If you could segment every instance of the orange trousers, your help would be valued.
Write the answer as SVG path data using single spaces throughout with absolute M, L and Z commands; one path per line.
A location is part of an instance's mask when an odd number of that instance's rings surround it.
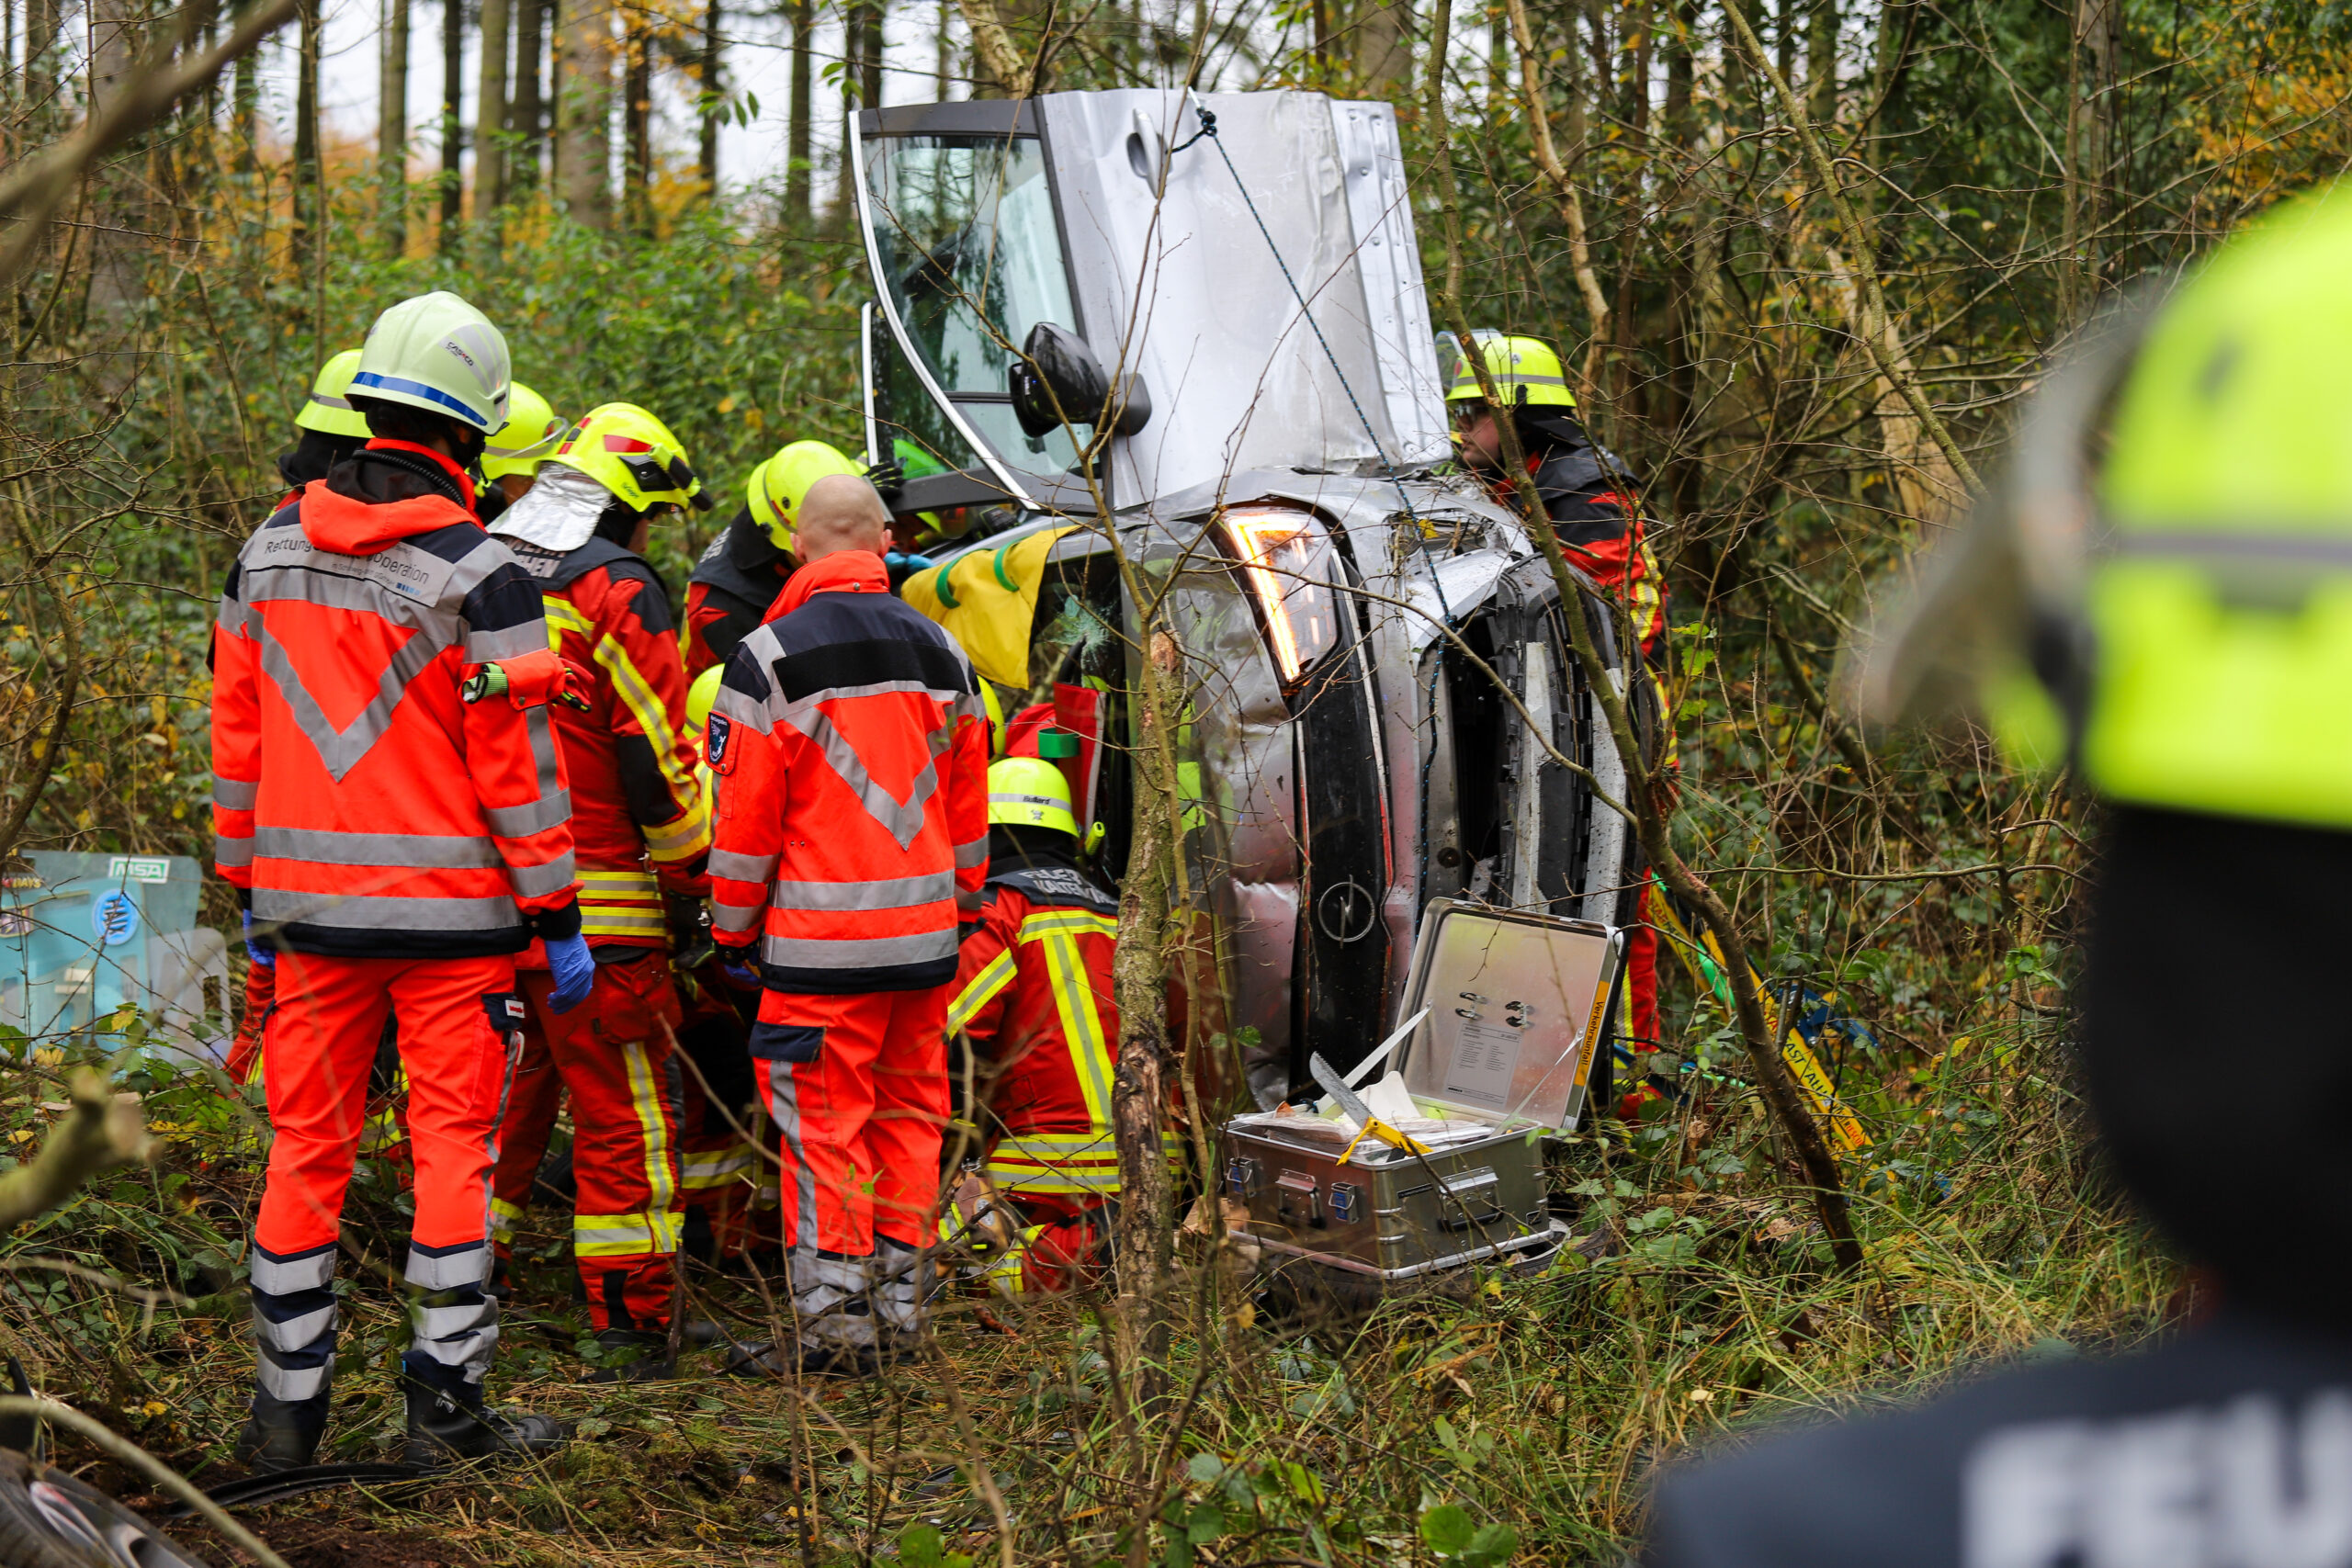
M 589 999 L 561 1015 L 548 1006 L 553 976 L 543 971 L 524 971 L 518 978 L 531 1012 L 495 1177 L 497 1236 L 502 1251 L 527 1201 L 564 1090 L 570 1090 L 573 1128 L 573 1255 L 589 1303 L 592 1327 L 656 1331 L 668 1326 L 672 1292 L 671 1261 L 679 1246 L 677 1122 L 673 1101 L 671 1032 L 680 1016 L 666 957 L 650 950 L 639 958 L 598 964 Z
M 951 985 L 917 990 L 843 996 L 765 992 L 750 1042 L 761 1094 L 780 1135 L 787 1244 L 842 1258 L 874 1255 L 877 1235 L 913 1249 L 932 1237 L 939 1190 L 943 1132 L 950 1112 L 944 1028 Z
M 257 1247 L 280 1256 L 333 1245 L 366 1115 L 369 1076 L 387 1016 L 396 1006 L 401 1023 L 399 1047 L 410 1084 L 407 1120 L 415 1169 L 413 1245 L 435 1250 L 487 1243 L 493 1140 L 509 1077 L 509 1033 L 521 1028 L 512 958 L 346 959 L 288 953 L 279 956 L 265 1049 L 265 1077 L 274 1138 L 254 1237 Z

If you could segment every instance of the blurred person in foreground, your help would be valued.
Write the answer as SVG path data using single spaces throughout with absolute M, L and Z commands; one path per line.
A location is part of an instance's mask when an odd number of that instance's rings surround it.
M 2014 757 L 2073 769 L 2105 798 L 2079 1032 L 2083 1077 L 2112 1169 L 2152 1220 L 2219 1284 L 2217 1312 L 2132 1354 L 2040 1363 L 1984 1377 L 1916 1410 L 1817 1425 L 1665 1474 L 1655 1494 L 1645 1561 L 1658 1568 L 1965 1564 L 1967 1568 L 2300 1568 L 2352 1562 L 2352 1028 L 2340 987 L 2352 861 L 2352 199 L 2341 190 L 2288 204 L 2229 243 L 2158 309 L 2113 321 L 2027 412 L 2007 489 L 1989 497 L 1923 575 L 1924 588 L 1867 649 L 1860 692 L 1877 719 L 1923 716 L 1974 694 Z M 2243 1025 L 2249 999 L 2258 1000 L 2269 1067 L 2298 1089 L 2256 1117 L 2214 1114 L 2214 1052 Z

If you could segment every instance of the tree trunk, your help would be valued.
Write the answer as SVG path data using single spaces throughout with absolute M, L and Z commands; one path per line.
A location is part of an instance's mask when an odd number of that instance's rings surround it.
M 813 0 L 787 0 L 786 11 L 790 38 L 790 120 L 788 129 L 786 209 L 787 219 L 808 220 L 813 218 L 812 139 L 813 120 L 812 32 L 814 22 Z
M 38 127 L 55 118 L 56 106 L 53 99 L 58 78 L 56 42 L 62 21 L 61 0 L 26 0 L 23 52 L 23 77 L 28 114 L 28 140 L 38 134 Z M 241 74 L 245 62 L 238 62 Z
M 1355 10 L 1354 68 L 1363 96 L 1376 99 L 1400 99 L 1410 96 L 1412 17 L 1409 0 L 1361 0 Z
M 1668 14 L 1668 27 L 1663 40 L 1667 78 L 1660 129 L 1667 157 L 1657 165 L 1662 188 L 1671 193 L 1662 204 L 1674 236 L 1667 248 L 1667 321 L 1663 346 L 1667 368 L 1657 405 L 1657 422 L 1666 442 L 1665 487 L 1676 520 L 1687 519 L 1695 512 L 1701 471 L 1690 448 L 1690 431 L 1695 400 L 1696 362 L 1691 341 L 1695 327 L 1691 250 L 1703 214 L 1689 211 L 1687 174 L 1697 132 L 1694 100 L 1699 7 L 1697 0 L 1677 0 Z
M 632 8 L 624 14 L 624 220 L 631 231 L 649 236 L 652 233 L 650 118 L 651 36 L 644 13 Z
M 545 127 L 541 84 L 546 49 L 548 11 L 543 0 L 514 0 L 515 47 L 514 85 L 508 119 L 512 149 L 506 166 L 507 186 L 511 194 L 519 195 L 537 187 Z
M 697 64 L 698 86 L 702 101 L 699 126 L 697 173 L 706 201 L 715 198 L 718 180 L 720 96 L 722 91 L 721 65 L 722 0 L 705 0 L 702 44 Z
M 868 9 L 864 4 L 853 3 L 844 7 L 841 105 L 844 130 L 836 164 L 836 189 L 830 219 L 832 225 L 845 227 L 853 221 L 855 176 L 846 130 L 847 118 L 857 112 L 864 84 Z
M 1835 130 L 1838 112 L 1838 89 L 1837 70 L 1840 21 L 1837 0 L 1813 0 L 1806 54 L 1806 82 L 1807 113 L 1815 126 L 1826 131 Z
M 860 75 L 860 103 L 862 107 L 880 107 L 884 101 L 885 6 L 882 0 L 865 0 L 858 7 L 865 17 L 861 30 Z
M 1652 17 L 1657 0 L 1628 0 L 1623 10 L 1621 45 L 1625 58 L 1615 68 L 1621 85 L 1619 116 L 1627 130 L 1629 143 L 1635 150 L 1646 150 L 1650 118 L 1649 85 L 1654 45 Z
M 89 277 L 85 310 L 112 320 L 133 309 L 143 293 L 141 241 L 125 231 L 151 229 L 138 181 L 126 164 L 109 163 L 95 166 L 89 177 L 89 217 L 95 225 L 88 237 Z M 87 88 L 89 116 L 94 118 L 129 87 L 143 42 L 143 6 L 135 0 L 86 0 L 89 45 Z
M 322 242 L 325 202 L 321 142 L 319 84 L 322 27 L 322 0 L 300 0 L 297 64 L 296 119 L 292 173 L 294 218 L 289 235 L 289 255 L 297 271 L 306 270 L 314 247 Z
M 1137 740 L 1133 775 L 1133 839 L 1123 891 L 1113 979 L 1122 1023 L 1111 1108 L 1123 1190 L 1114 1238 L 1120 1359 L 1136 1411 L 1147 1412 L 1166 1386 L 1166 1360 L 1170 1324 L 1168 1293 L 1172 1249 L 1170 1188 L 1162 1136 L 1170 1057 L 1166 1021 L 1172 903 L 1180 903 L 1181 806 L 1165 714 L 1182 680 L 1182 651 L 1168 632 L 1145 627 L 1151 662 L 1136 694 Z
M 2075 0 L 2070 50 L 2064 258 L 2060 272 L 2060 325 L 2063 330 L 2079 320 L 2098 293 L 2101 271 L 2100 232 L 2105 220 L 2105 195 L 2114 154 L 2111 132 L 2120 28 L 2117 0 Z
M 935 97 L 939 101 L 947 101 L 953 74 L 953 53 L 950 26 L 951 6 L 948 0 L 940 0 L 937 10 L 934 72 L 936 83 Z
M 1033 90 L 1029 64 L 992 0 L 959 0 L 971 34 L 975 59 L 990 92 L 1002 96 L 1023 96 Z
M 391 255 L 399 256 L 405 249 L 408 139 L 408 86 L 410 58 L 410 0 L 384 0 L 380 64 L 378 164 L 379 241 Z
M 249 175 L 257 172 L 256 127 L 259 92 L 257 51 L 249 51 L 235 62 L 232 95 L 232 135 L 235 145 L 233 168 L 239 175 Z
M 559 154 L 562 192 L 571 216 L 578 222 L 598 231 L 612 228 L 612 197 L 609 175 L 611 95 L 611 16 L 602 0 L 564 0 L 560 28 L 561 41 Z
M 440 111 L 440 148 L 441 152 L 439 247 L 443 254 L 455 254 L 463 209 L 461 97 L 464 0 L 443 0 L 443 62 Z
M 507 60 L 510 7 L 507 0 L 481 0 L 480 50 L 475 142 L 475 218 L 483 227 L 490 254 L 496 253 L 498 211 L 506 199 L 506 106 L 508 101 Z

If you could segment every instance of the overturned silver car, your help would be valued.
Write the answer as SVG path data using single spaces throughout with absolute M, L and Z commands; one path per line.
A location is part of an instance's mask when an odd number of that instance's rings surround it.
M 1104 742 L 1085 775 L 1108 873 L 1124 867 L 1130 805 L 1124 700 L 1139 651 L 1107 531 L 1167 593 L 1165 625 L 1182 646 L 1188 856 L 1210 913 L 1222 995 L 1185 998 L 1193 1025 L 1238 1041 L 1250 1092 L 1264 1106 L 1306 1084 L 1310 1052 L 1345 1068 L 1393 1025 L 1420 915 L 1435 900 L 1462 898 L 1620 924 L 1628 834 L 1585 778 L 1549 757 L 1484 674 L 1441 634 L 1448 626 L 1501 677 L 1556 748 L 1613 795 L 1623 769 L 1566 641 L 1555 581 L 1516 520 L 1467 479 L 1433 471 L 1451 457 L 1436 350 L 1392 109 L 1311 94 L 1124 90 L 866 110 L 852 125 L 861 220 L 876 290 L 865 343 L 868 460 L 897 460 L 909 475 L 897 509 L 956 536 L 931 551 L 948 587 L 921 601 L 934 613 L 995 615 L 998 655 L 976 659 L 1012 708 L 1079 691 L 1097 694 Z M 1611 649 L 1608 606 L 1590 592 L 1583 608 Z M 1069 421 L 1107 413 L 1108 437 Z

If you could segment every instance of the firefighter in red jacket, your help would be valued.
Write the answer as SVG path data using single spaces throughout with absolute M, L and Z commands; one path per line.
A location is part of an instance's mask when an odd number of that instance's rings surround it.
M 690 577 L 686 604 L 687 642 L 685 659 L 690 676 L 724 664 L 747 635 L 761 623 L 801 558 L 794 552 L 796 522 L 810 486 L 824 477 L 860 475 L 860 467 L 827 443 L 806 440 L 787 444 L 753 471 L 746 484 L 746 502 L 702 554 Z
M 1528 476 L 1566 555 L 1629 619 L 1645 653 L 1655 653 L 1664 630 L 1663 578 L 1649 547 L 1632 479 L 1622 460 L 1596 444 L 1576 416 L 1576 405 L 1558 354 L 1539 339 L 1480 332 L 1476 345 L 1496 391 L 1510 400 Z M 1507 498 L 1521 481 L 1500 473 L 1502 456 L 1498 423 L 1470 360 L 1455 355 L 1445 398 L 1454 417 L 1455 443 L 1462 458 L 1501 498 Z
M 1664 579 L 1649 547 L 1633 481 L 1622 460 L 1595 443 L 1578 420 L 1562 361 L 1552 346 L 1535 338 L 1480 331 L 1476 345 L 1491 384 L 1513 404 L 1513 421 L 1532 483 L 1566 555 L 1630 623 L 1642 655 L 1655 668 L 1665 649 Z M 1457 354 L 1449 368 L 1448 398 L 1460 456 L 1506 504 L 1520 481 L 1501 474 L 1501 445 L 1496 417 L 1469 359 Z M 1655 1050 L 1658 1038 L 1657 978 L 1657 938 L 1637 905 L 1628 937 L 1627 984 L 1633 1041 L 1638 1052 Z M 1663 731 L 1667 716 L 1662 692 L 1656 705 Z
M 585 709 L 559 711 L 556 725 L 570 778 L 582 928 L 597 963 L 589 1005 L 562 1017 L 548 1009 L 549 976 L 526 968 L 520 979 L 533 1015 L 501 1145 L 494 1224 L 502 1251 L 527 1200 L 563 1089 L 571 1090 L 575 1185 L 572 1248 L 599 1348 L 598 1379 L 667 1377 L 672 1260 L 679 1246 L 678 1158 L 670 1079 L 673 1032 L 682 1018 L 671 974 L 667 898 L 696 902 L 705 892 L 711 824 L 686 724 L 687 685 L 665 590 L 643 556 L 655 520 L 707 502 L 674 434 L 637 405 L 613 402 L 591 411 L 546 461 L 533 488 L 497 521 L 495 535 L 537 581 L 560 653 L 588 671 Z
M 404 300 L 380 316 L 364 345 L 350 394 L 376 434 L 363 449 L 304 488 L 244 545 L 219 604 L 212 715 L 217 865 L 245 903 L 248 946 L 276 968 L 277 996 L 265 1045 L 273 1141 L 250 1263 L 259 1384 L 239 1449 L 260 1470 L 310 1463 L 327 1417 L 335 1351 L 334 1255 L 372 1059 L 388 1010 L 398 1008 L 415 1167 L 413 1222 L 406 1268 L 414 1332 L 402 1363 L 412 1461 L 551 1447 L 564 1433 L 549 1417 L 485 1412 L 481 1384 L 498 1335 L 487 1221 L 497 1121 L 520 1014 L 513 956 L 538 937 L 556 966 L 558 1006 L 585 998 L 591 964 L 580 931 L 566 780 L 546 704 L 564 685 L 532 581 L 477 523 L 466 468 L 502 418 L 510 373 L 503 337 L 480 312 L 452 294 Z
M 1056 764 L 1033 757 L 1009 757 L 989 769 L 989 861 L 978 930 L 964 943 L 946 1028 L 967 1036 L 981 1082 L 978 1119 L 988 1136 L 979 1192 L 959 1193 L 960 1220 L 968 1240 L 989 1259 L 991 1282 L 1009 1292 L 1061 1290 L 1073 1285 L 1107 1239 L 1105 1201 L 1121 1190 L 1110 1104 L 1120 1022 L 1112 983 L 1118 900 L 1083 868 L 1069 784 Z
M 887 509 L 866 479 L 831 475 L 811 487 L 801 508 L 798 545 L 805 562 L 728 665 L 707 741 L 718 792 L 712 870 L 717 942 L 757 965 L 764 988 L 751 1042 L 763 1096 L 781 1138 L 798 1351 L 777 1346 L 751 1359 L 764 1370 L 828 1371 L 867 1365 L 916 1330 L 920 1263 L 933 1231 L 944 1124 L 949 1112 L 943 1025 L 966 908 L 976 913 L 987 859 L 987 725 L 971 667 L 947 634 L 887 591 Z

